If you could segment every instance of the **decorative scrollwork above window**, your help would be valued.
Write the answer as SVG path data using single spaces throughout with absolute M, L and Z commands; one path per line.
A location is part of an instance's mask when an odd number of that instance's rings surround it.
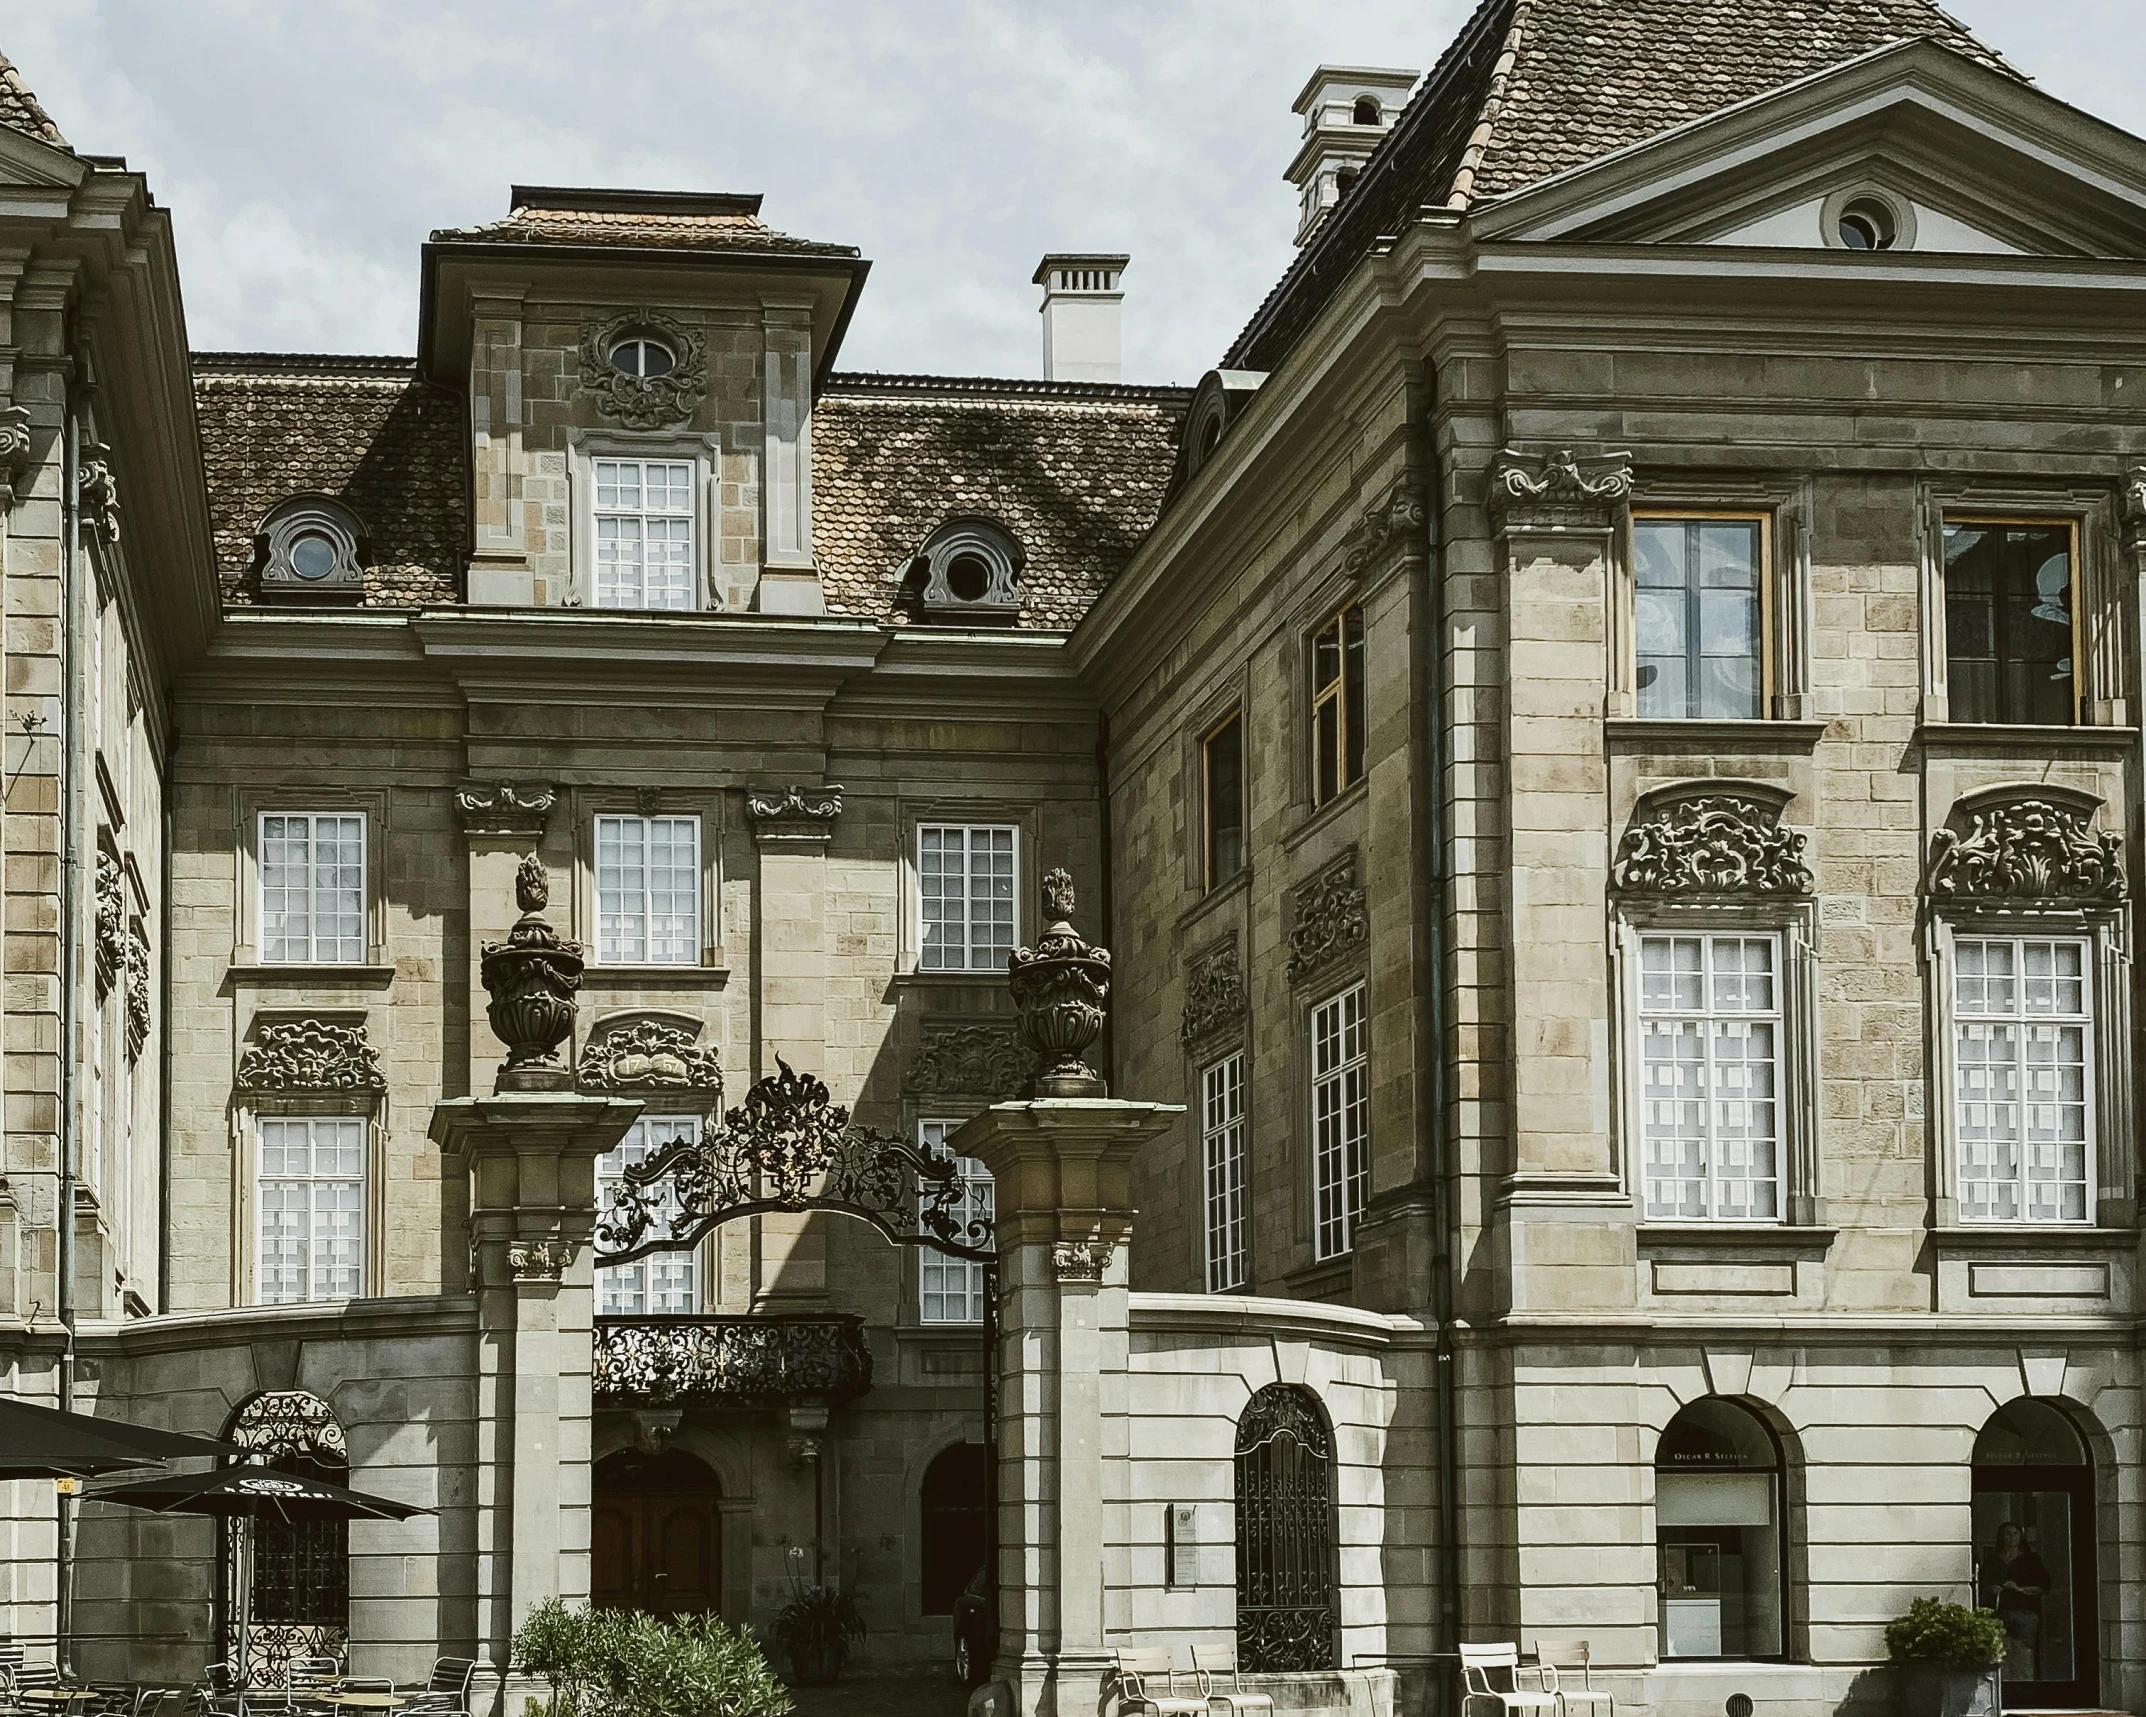
M 994 521 L 979 517 L 958 517 L 941 524 L 923 543 L 912 566 L 921 565 L 924 582 L 916 601 L 924 618 L 971 624 L 1010 622 L 1019 612 L 1022 596 L 1020 579 L 1025 565 L 1025 550 L 1012 533 Z
M 1180 1040 L 1187 1050 L 1243 1026 L 1248 1013 L 1248 990 L 1234 933 L 1227 940 L 1194 957 L 1187 965 Z
M 97 854 L 94 940 L 97 989 L 100 997 L 109 991 L 124 970 L 126 957 L 126 884 L 124 870 L 117 856 L 101 848 Z
M 848 1108 L 833 1103 L 825 1083 L 778 1060 L 779 1072 L 756 1081 L 743 1102 L 695 1140 L 676 1143 L 638 1166 L 627 1167 L 597 1228 L 598 1266 L 616 1266 L 659 1252 L 689 1249 L 720 1223 L 758 1213 L 827 1210 L 860 1217 L 898 1244 L 925 1245 L 957 1257 L 990 1263 L 995 1257 L 989 1220 L 963 1220 L 968 1191 L 954 1160 L 929 1155 L 908 1139 L 852 1124 Z
M 1287 973 L 1290 983 L 1300 983 L 1339 958 L 1365 945 L 1369 935 L 1366 892 L 1358 883 L 1358 854 L 1353 846 L 1292 892 Z
M 756 822 L 795 820 L 830 823 L 839 818 L 843 809 L 843 789 L 838 783 L 810 789 L 792 784 L 783 789 L 754 791 L 748 794 L 748 812 Z
M 1012 1025 L 965 1024 L 924 1027 L 920 1048 L 903 1076 L 903 1092 L 913 1096 L 980 1096 L 1003 1102 L 1018 1097 L 1033 1075 L 1035 1062 Z
M 639 309 L 585 328 L 579 350 L 579 381 L 583 389 L 595 395 L 599 413 L 631 429 L 646 430 L 676 426 L 689 420 L 702 402 L 708 385 L 705 337 L 674 318 L 654 309 Z M 667 369 L 649 357 L 657 351 L 669 357 Z
M 1501 452 L 1492 476 L 1490 499 L 1492 513 L 1503 520 L 1525 515 L 1544 515 L 1552 519 L 1560 513 L 1584 515 L 1589 522 L 1602 522 L 1629 502 L 1633 487 L 1632 454 L 1622 451 L 1582 457 L 1569 448 L 1543 455 L 1529 455 L 1510 448 Z
M 1925 887 L 1932 900 L 2000 904 L 2068 903 L 2101 906 L 2118 904 L 2127 896 L 2119 835 L 2093 832 L 2090 824 L 2098 802 L 2086 795 L 2028 787 L 1993 789 L 1958 802 L 1951 827 L 1940 830 L 1933 841 Z
M 581 1052 L 578 1082 L 585 1091 L 625 1094 L 656 1091 L 679 1091 L 708 1094 L 719 1102 L 724 1088 L 717 1050 L 697 1042 L 701 1028 L 649 1017 L 599 1028 Z
M 511 835 L 526 837 L 542 835 L 557 801 L 557 791 L 548 784 L 500 783 L 487 785 L 472 783 L 456 789 L 454 799 L 466 832 L 473 834 Z
M 125 965 L 125 1009 L 127 1052 L 130 1060 L 138 1060 L 147 1042 L 153 1024 L 153 1016 L 150 944 L 138 919 L 129 926 Z
M 267 515 L 256 535 L 260 585 L 264 594 L 316 600 L 326 597 L 353 599 L 362 595 L 365 525 L 347 505 L 327 495 L 307 494 L 290 497 Z
M 1814 879 L 1804 861 L 1805 836 L 1782 826 L 1781 817 L 1790 795 L 1759 783 L 1703 782 L 1658 789 L 1641 797 L 1620 845 L 1612 872 L 1614 885 L 1621 893 L 1675 896 L 1808 895 Z
M 236 1082 L 239 1091 L 252 1093 L 378 1093 L 386 1090 L 386 1080 L 363 1026 L 311 1019 L 264 1022 L 241 1058 Z
M 1429 542 L 1421 536 L 1429 516 L 1417 480 L 1410 475 L 1395 482 L 1384 498 L 1370 506 L 1343 540 L 1343 563 L 1348 572 L 1359 573 L 1378 561 L 1391 544 L 1415 542 L 1427 552 Z

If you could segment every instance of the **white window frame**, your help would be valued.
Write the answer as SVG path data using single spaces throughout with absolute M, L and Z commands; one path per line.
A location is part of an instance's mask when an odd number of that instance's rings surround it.
M 628 435 L 610 432 L 570 431 L 569 442 L 572 549 L 567 581 L 570 605 L 607 614 L 668 614 L 708 611 L 722 607 L 716 584 L 719 514 L 714 500 L 722 450 L 716 436 L 685 433 Z M 692 503 L 690 600 L 684 609 L 599 607 L 597 462 L 618 459 L 690 463 Z
M 703 889 L 701 817 L 692 813 L 661 813 L 649 816 L 632 813 L 596 812 L 590 824 L 590 868 L 593 904 L 593 965 L 632 968 L 699 966 L 702 962 L 705 937 Z M 650 882 L 652 835 L 656 824 L 687 825 L 691 831 L 690 881 L 685 895 L 691 906 L 691 922 L 682 951 L 657 957 L 651 947 L 656 919 Z M 641 832 L 639 907 L 641 953 L 637 957 L 623 952 L 627 938 L 606 926 L 614 900 L 606 893 L 604 847 L 606 826 L 638 825 Z M 627 901 L 615 903 L 623 910 Z
M 987 1267 L 979 1262 L 954 1257 L 929 1247 L 918 1248 L 918 1303 L 920 1323 L 936 1327 L 980 1325 L 984 1319 Z M 963 1184 L 963 1197 L 951 1214 L 961 1228 L 978 1221 L 990 1224 L 995 1212 L 995 1184 L 989 1171 L 979 1159 L 957 1156 L 952 1159 Z M 930 1117 L 917 1120 L 918 1147 L 928 1156 L 944 1161 L 948 1154 L 947 1136 L 964 1123 L 958 1118 Z M 948 1315 L 949 1303 L 959 1301 L 964 1315 Z
M 630 1264 L 599 1268 L 595 1275 L 596 1315 L 604 1317 L 647 1315 L 696 1316 L 704 1306 L 702 1246 L 698 1243 L 690 1249 L 651 1254 Z M 597 1160 L 599 1211 L 607 1214 L 625 1169 L 658 1155 L 673 1143 L 698 1141 L 703 1119 L 697 1114 L 645 1114 L 634 1121 L 617 1145 Z M 666 1222 L 677 1210 L 672 1182 L 660 1185 L 655 1208 L 658 1222 Z
M 1022 828 L 1018 822 L 981 822 L 928 819 L 917 822 L 912 850 L 915 867 L 916 970 L 923 973 L 1005 973 L 1007 955 L 1020 946 L 1022 934 Z M 926 901 L 925 841 L 928 835 L 959 832 L 963 838 L 964 871 L 962 963 L 934 963 Z M 975 930 L 977 921 L 972 838 L 981 833 L 1010 836 L 1011 917 L 1007 945 L 1000 951 L 994 941 L 980 960 Z
M 1353 1248 L 1354 1229 L 1369 1195 L 1370 1139 L 1370 1091 L 1368 985 L 1361 980 L 1312 1007 L 1308 1029 L 1314 1257 L 1321 1262 L 1346 1257 Z
M 633 612 L 690 612 L 699 608 L 699 473 L 697 460 L 648 452 L 604 452 L 591 454 L 591 529 L 595 552 L 590 565 L 589 607 L 602 610 Z M 641 546 L 637 567 L 639 600 L 615 600 L 616 588 L 607 593 L 606 524 L 635 527 L 632 539 Z M 683 584 L 663 590 L 664 601 L 651 601 L 649 543 L 676 544 L 675 526 L 684 526 L 683 555 L 665 557 L 667 573 L 675 571 Z M 665 498 L 681 493 L 683 506 L 652 506 L 650 475 L 652 468 L 664 473 L 660 489 Z M 625 506 L 615 498 L 607 507 L 605 499 L 607 485 L 615 495 L 623 491 L 622 476 L 632 470 L 637 505 Z M 661 535 L 650 537 L 655 526 L 662 526 Z M 612 540 L 622 543 L 629 540 L 621 533 Z
M 1206 1285 L 1209 1292 L 1232 1292 L 1243 1288 L 1249 1279 L 1246 1053 L 1240 1048 L 1204 1066 L 1200 1075 Z
M 370 1123 L 366 1117 L 343 1114 L 278 1114 L 256 1116 L 253 1123 L 252 1178 L 253 1302 L 258 1305 L 290 1305 L 364 1297 L 368 1272 Z M 304 1292 L 269 1298 L 267 1189 L 276 1185 L 307 1190 L 300 1244 L 303 1254 Z M 273 1134 L 291 1128 L 305 1129 L 307 1152 L 316 1152 L 318 1128 L 350 1129 L 357 1159 L 357 1175 L 321 1175 L 309 1167 L 305 1174 L 267 1174 L 264 1158 Z M 320 1292 L 323 1266 L 317 1254 L 320 1248 L 318 1193 L 323 1188 L 355 1188 L 355 1257 L 347 1292 Z
M 369 911 L 370 840 L 367 814 L 361 809 L 293 810 L 276 808 L 256 812 L 255 905 L 258 930 L 258 957 L 262 965 L 359 965 L 367 960 L 370 944 Z M 273 821 L 306 821 L 308 858 L 305 890 L 308 903 L 306 954 L 297 957 L 274 954 L 269 909 L 269 822 Z M 315 878 L 319 825 L 325 821 L 355 821 L 358 835 L 356 923 L 355 946 L 347 950 L 341 945 L 349 939 L 337 936 L 335 952 L 324 954 L 318 928 L 319 885 Z

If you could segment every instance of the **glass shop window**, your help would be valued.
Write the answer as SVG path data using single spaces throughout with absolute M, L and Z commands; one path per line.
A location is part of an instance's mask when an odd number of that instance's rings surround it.
M 1686 1406 L 1663 1432 L 1656 1459 L 1659 1618 L 1662 1659 L 1777 1659 L 1784 1655 L 1785 1488 L 1781 1453 L 1769 1429 L 1746 1409 L 1724 1399 L 1708 1398 Z

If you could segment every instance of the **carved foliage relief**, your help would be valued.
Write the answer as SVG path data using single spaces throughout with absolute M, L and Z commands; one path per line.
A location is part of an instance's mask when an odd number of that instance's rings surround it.
M 1225 941 L 1194 957 L 1186 967 L 1184 1008 L 1180 1034 L 1181 1042 L 1187 1049 L 1240 1027 L 1248 1014 L 1248 992 L 1235 934 Z
M 310 1019 L 266 1022 L 240 1060 L 237 1083 L 241 1091 L 303 1093 L 382 1092 L 387 1082 L 363 1026 Z
M 579 1065 L 579 1082 L 583 1089 L 604 1093 L 652 1090 L 687 1090 L 721 1096 L 723 1085 L 717 1050 L 697 1043 L 698 1029 L 663 1020 L 643 1019 L 600 1030 L 583 1050 Z
M 968 1024 L 925 1028 L 920 1046 L 903 1079 L 904 1092 L 916 1096 L 962 1095 L 983 1096 L 1002 1101 L 1017 1097 L 1025 1088 L 1034 1071 L 1034 1061 L 1012 1025 Z
M 1668 895 L 1804 895 L 1812 891 L 1812 876 L 1804 861 L 1805 837 L 1781 825 L 1781 806 L 1759 796 L 1729 790 L 1643 800 L 1620 844 L 1613 870 L 1614 886 L 1626 893 Z
M 2119 835 L 2093 832 L 2089 807 L 2024 795 L 1963 810 L 1958 826 L 1939 831 L 1933 844 L 1925 887 L 1935 900 L 2003 902 L 2063 901 L 2112 906 L 2126 897 Z
M 631 429 L 645 430 L 671 427 L 686 422 L 700 405 L 707 390 L 706 344 L 703 335 L 658 310 L 640 309 L 585 328 L 579 352 L 579 377 L 582 388 L 594 394 L 599 412 Z M 675 361 L 667 373 L 646 376 L 629 375 L 611 363 L 611 353 L 624 339 L 644 333 L 668 347 Z
M 1368 916 L 1365 890 L 1358 884 L 1358 853 L 1353 846 L 1292 892 L 1289 938 L 1288 976 L 1291 983 L 1301 982 L 1335 960 L 1363 946 L 1368 940 Z

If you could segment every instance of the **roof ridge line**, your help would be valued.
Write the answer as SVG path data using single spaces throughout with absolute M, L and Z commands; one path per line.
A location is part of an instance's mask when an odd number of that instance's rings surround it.
M 1502 112 L 1509 79 L 1516 65 L 1532 15 L 1534 0 L 1517 0 L 1499 55 L 1493 65 L 1478 120 L 1458 164 L 1445 206 L 1449 210 L 1464 211 L 1472 207 L 1475 178 L 1492 140 Z
M 982 376 L 952 376 L 910 372 L 832 371 L 819 390 L 822 397 L 831 392 L 942 393 L 991 394 L 1102 401 L 1176 399 L 1189 400 L 1196 389 L 1184 384 L 1152 384 Z

